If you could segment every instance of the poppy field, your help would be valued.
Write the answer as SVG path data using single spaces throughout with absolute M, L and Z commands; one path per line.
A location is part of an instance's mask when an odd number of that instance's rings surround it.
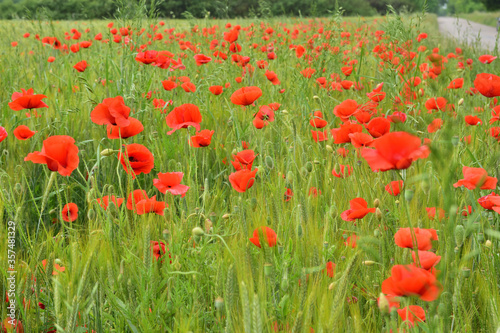
M 500 328 L 500 196 L 497 189 L 500 131 L 500 62 L 492 52 L 452 44 L 438 36 L 435 16 L 391 14 L 380 18 L 344 18 L 338 13 L 330 18 L 314 19 L 167 20 L 143 18 L 96 21 L 2 21 L 0 61 L 0 183 L 2 332 L 498 332 Z

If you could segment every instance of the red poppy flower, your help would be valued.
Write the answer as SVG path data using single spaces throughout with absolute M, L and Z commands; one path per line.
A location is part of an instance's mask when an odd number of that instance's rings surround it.
M 252 86 L 248 87 L 244 87 L 237 90 L 231 95 L 231 102 L 236 105 L 240 105 L 245 106 L 252 104 L 260 97 L 262 96 L 262 90 L 259 88 L 255 86 Z
M 493 210 L 493 207 L 500 205 L 500 195 L 496 194 L 495 195 L 495 191 L 490 194 L 482 197 L 477 200 L 478 202 L 484 209 L 489 210 Z
M 14 135 L 17 139 L 22 140 L 26 140 L 30 138 L 36 133 L 35 131 L 31 131 L 26 125 L 19 125 L 13 132 Z
M 259 110 L 254 116 L 253 124 L 257 129 L 261 129 L 269 124 L 269 122 L 273 122 L 274 120 L 274 112 L 270 107 L 266 105 L 262 105 L 259 109 Z
M 373 144 L 374 140 L 374 138 L 370 135 L 365 133 L 359 132 L 355 133 L 352 133 L 348 135 L 351 140 L 351 142 L 355 148 L 369 147 Z
M 353 221 L 358 219 L 362 219 L 364 217 L 369 213 L 374 213 L 376 209 L 377 208 L 368 208 L 367 206 L 367 202 L 362 198 L 355 198 L 350 201 L 350 209 L 345 211 L 341 214 L 341 218 L 345 221 Z
M 381 91 L 384 83 L 381 83 L 376 86 L 376 87 L 372 92 L 368 93 L 367 94 L 368 98 L 374 102 L 378 103 L 385 99 L 386 93 Z
M 311 68 L 306 68 L 300 72 L 305 78 L 311 78 L 312 76 L 316 71 L 315 69 Z
M 284 196 L 284 201 L 287 202 L 291 200 L 293 196 L 293 193 L 291 189 L 290 188 L 286 188 L 286 190 Z
M 62 210 L 62 216 L 63 220 L 67 222 L 71 222 L 75 221 L 78 217 L 78 208 L 76 204 L 74 203 L 69 203 L 65 205 Z
M 33 95 L 33 88 L 31 88 L 26 91 L 25 89 L 21 89 L 22 93 L 18 92 L 14 92 L 11 97 L 12 102 L 8 104 L 11 109 L 15 111 L 19 111 L 25 109 L 48 108 L 48 105 L 41 100 L 48 97 L 41 94 Z
M 7 138 L 8 134 L 4 127 L 0 126 L 0 142 L 1 142 Z
M 334 276 L 336 265 L 336 264 L 331 261 L 328 261 L 326 264 L 326 273 L 328 277 L 333 278 Z
M 458 89 L 462 88 L 464 83 L 464 79 L 462 78 L 458 78 L 451 81 L 447 88 L 450 89 Z
M 348 247 L 355 248 L 357 247 L 357 239 L 358 241 L 360 237 L 355 234 L 354 234 L 350 236 L 349 236 L 344 243 L 344 245 Z
M 414 249 L 414 245 L 413 238 L 416 240 L 416 244 L 419 250 L 426 251 L 432 249 L 432 240 L 438 240 L 437 232 L 433 229 L 429 229 L 413 228 L 413 236 L 409 228 L 400 228 L 396 233 L 394 237 L 396 245 L 402 248 L 410 248 Z
M 492 97 L 496 97 L 500 96 L 500 77 L 496 75 L 492 74 L 484 73 L 476 75 L 474 82 L 474 86 L 483 96 L 491 98 Z
M 128 119 L 130 123 L 128 126 L 122 127 L 110 125 L 107 126 L 107 137 L 110 139 L 118 139 L 120 138 L 124 139 L 135 136 L 143 131 L 144 127 L 140 121 L 134 118 L 130 117 Z
M 280 85 L 281 82 L 280 81 L 276 73 L 272 71 L 266 70 L 265 75 L 268 80 L 274 85 Z
M 196 133 L 196 135 L 190 137 L 189 144 L 191 146 L 197 148 L 202 147 L 206 147 L 210 145 L 212 137 L 214 133 L 214 130 L 211 131 L 206 129 Z
M 163 262 L 163 258 L 162 257 L 167 253 L 168 249 L 163 241 L 157 242 L 159 241 L 150 241 L 150 248 L 153 256 L 157 262 L 160 258 L 162 263 Z M 171 256 L 169 252 L 169 257 L 171 260 Z
M 125 198 L 117 198 L 114 196 L 108 196 L 110 195 L 99 198 L 96 199 L 99 205 L 105 210 L 107 210 L 109 203 L 110 202 L 114 203 L 114 205 L 118 208 L 123 203 L 124 199 Z
M 334 107 L 333 112 L 336 116 L 340 118 L 343 122 L 345 122 L 358 111 L 358 105 L 356 101 L 351 99 L 347 99 L 338 105 Z
M 412 256 L 415 266 L 420 267 L 426 270 L 429 270 L 435 266 L 440 262 L 442 256 L 438 256 L 434 253 L 429 251 L 418 251 L 418 265 L 417 263 L 417 259 L 416 255 L 414 251 L 412 251 Z
M 494 61 L 497 57 L 496 56 L 488 55 L 481 55 L 478 59 L 481 63 L 485 64 L 489 64 Z
M 323 128 L 328 125 L 328 122 L 327 121 L 323 119 L 323 115 L 321 111 L 315 111 L 313 114 L 311 119 L 310 120 L 310 125 L 316 128 Z
M 186 82 L 181 85 L 185 92 L 190 93 L 196 92 L 196 86 L 191 82 Z
M 236 170 L 246 169 L 251 170 L 253 162 L 256 157 L 257 156 L 253 150 L 247 149 L 242 151 L 241 151 L 234 155 L 233 156 L 234 161 L 232 161 L 232 163 Z
M 41 152 L 36 151 L 27 155 L 23 161 L 31 161 L 37 164 L 46 164 L 50 171 L 57 171 L 63 176 L 70 176 L 73 170 L 77 168 L 79 163 L 78 148 L 75 144 L 75 140 L 71 136 L 58 135 L 52 136 L 43 141 L 43 146 Z
M 132 175 L 135 180 L 135 176 L 141 173 L 148 174 L 153 169 L 154 165 L 154 158 L 152 153 L 144 146 L 140 144 L 131 144 L 127 145 L 124 145 L 126 151 L 118 153 L 118 158 L 127 173 Z
M 377 139 L 373 144 L 374 149 L 368 148 L 363 148 L 361 152 L 362 157 L 367 161 L 373 171 L 382 170 L 380 171 L 385 171 L 393 169 L 406 169 L 410 166 L 412 162 L 421 158 L 426 158 L 429 154 L 430 150 L 426 145 L 422 146 L 419 138 L 404 132 L 391 132 Z
M 260 227 L 255 229 L 253 233 L 253 237 L 249 239 L 253 244 L 260 248 L 261 248 L 259 233 L 262 232 L 269 246 L 270 247 L 274 247 L 277 243 L 277 236 L 274 230 L 268 227 L 262 226 Z
M 135 205 L 139 202 L 144 199 L 148 199 L 148 197 L 145 190 L 135 190 L 129 194 L 126 205 L 127 209 L 131 210 L 135 210 Z
M 424 322 L 426 318 L 424 309 L 422 307 L 414 305 L 410 305 L 402 309 L 397 310 L 398 314 L 402 320 L 403 322 L 408 321 L 409 323 L 408 325 L 410 328 L 414 326 L 415 323 Z
M 156 194 L 154 197 L 142 199 L 141 201 L 137 202 L 135 206 L 137 215 L 141 215 L 149 213 L 155 213 L 155 214 L 163 216 L 166 205 L 166 202 L 156 201 Z
M 500 105 L 498 105 L 493 108 L 491 112 L 491 118 L 489 122 L 491 124 L 492 124 L 497 121 L 500 121 Z
M 214 95 L 220 95 L 223 91 L 223 87 L 219 85 L 213 85 L 215 86 L 210 86 L 209 88 L 210 92 Z
M 397 181 L 393 181 L 389 183 L 389 184 L 385 186 L 385 189 L 390 195 L 395 196 L 399 195 L 403 186 L 403 181 L 401 180 Z
M 474 126 L 480 124 L 482 124 L 482 120 L 478 117 L 476 116 L 468 115 L 464 117 L 465 122 L 469 125 Z
M 193 104 L 183 104 L 173 109 L 167 116 L 166 119 L 167 126 L 173 129 L 166 134 L 170 135 L 179 129 L 186 128 L 192 125 L 198 132 L 200 129 L 200 124 L 202 120 L 202 116 L 197 106 Z
M 59 273 L 61 273 L 65 271 L 65 267 L 61 266 L 58 264 L 54 262 L 53 267 L 54 271 L 53 269 L 52 275 L 59 275 Z M 44 270 L 45 270 L 47 263 L 47 259 L 43 259 L 45 260 L 42 260 L 42 266 Z
M 87 62 L 84 60 L 82 61 L 81 61 L 74 65 L 73 68 L 74 68 L 79 72 L 84 72 L 88 66 Z
M 351 175 L 351 174 L 353 170 L 352 166 L 348 165 L 339 165 L 338 172 L 334 169 L 332 171 L 332 175 L 338 178 L 345 178 Z
M 362 132 L 362 125 L 354 123 L 347 122 L 345 123 L 340 125 L 340 127 L 338 128 L 331 129 L 331 133 L 334 139 L 334 144 L 350 143 L 351 139 L 349 135 L 353 133 Z
M 247 169 L 242 169 L 230 174 L 229 179 L 230 183 L 235 190 L 240 193 L 245 191 L 253 186 L 255 180 L 255 176 L 258 170 L 257 168 L 252 171 Z
M 323 131 L 317 131 L 311 130 L 311 133 L 314 141 L 316 142 L 320 142 L 328 140 L 328 132 L 327 130 Z
M 166 173 L 158 173 L 158 179 L 153 179 L 153 184 L 160 192 L 165 194 L 167 191 L 174 195 L 181 195 L 181 197 L 184 197 L 189 187 L 185 185 L 181 184 L 184 173 L 180 172 L 168 172 Z
M 165 90 L 170 91 L 176 88 L 178 84 L 170 80 L 166 80 L 161 82 Z
M 125 105 L 122 95 L 117 97 L 104 99 L 102 103 L 98 104 L 91 112 L 91 119 L 95 124 L 102 125 L 110 125 L 122 127 L 130 126 L 130 119 L 129 121 L 130 108 Z
M 447 100 L 443 97 L 439 97 L 437 98 L 431 98 L 426 101 L 425 105 L 426 109 L 430 111 L 435 110 L 439 110 L 444 111 L 444 109 L 447 103 Z
M 376 117 L 371 120 L 368 124 L 365 124 L 365 127 L 371 135 L 375 138 L 381 137 L 382 136 L 390 132 L 390 127 L 391 123 L 389 119 L 382 117 Z
M 444 209 L 437 207 L 428 207 L 426 208 L 427 214 L 429 219 L 433 219 L 436 217 L 436 213 L 437 213 L 439 221 L 445 217 L 445 213 Z
M 464 177 L 465 178 L 458 181 L 458 182 L 452 185 L 456 188 L 460 186 L 465 186 L 467 189 L 472 190 L 476 189 L 478 187 L 484 190 L 491 189 L 495 189 L 497 182 L 497 178 L 488 176 L 487 171 L 482 168 L 475 168 L 464 166 L 462 170 Z
M 411 265 L 394 265 L 391 270 L 391 276 L 382 283 L 382 293 L 394 296 L 417 296 L 424 301 L 433 301 L 438 297 L 442 289 L 434 275 L 428 271 Z
M 136 55 L 135 60 L 144 64 L 150 64 L 154 62 L 158 59 L 158 51 L 152 50 L 148 50 L 144 52 L 140 52 Z
M 428 126 L 427 129 L 429 133 L 433 133 L 437 131 L 441 128 L 443 124 L 443 120 L 439 118 L 435 118 Z

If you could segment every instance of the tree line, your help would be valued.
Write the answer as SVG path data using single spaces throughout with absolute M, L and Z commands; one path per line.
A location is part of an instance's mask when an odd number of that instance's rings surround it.
M 336 0 L 206 0 L 134 0 L 130 1 L 120 0 L 0 0 L 0 19 L 15 19 L 19 18 L 60 20 L 67 19 L 109 19 L 118 16 L 128 16 L 141 14 L 152 15 L 165 18 L 230 18 L 239 17 L 262 18 L 278 16 L 311 17 L 322 17 L 329 16 L 341 9 L 344 15 L 353 16 L 362 16 L 385 15 L 390 4 L 397 12 L 404 11 L 408 12 L 421 11 L 424 7 L 428 12 L 452 14 L 477 10 L 495 10 L 500 9 L 500 1 L 496 0 Z

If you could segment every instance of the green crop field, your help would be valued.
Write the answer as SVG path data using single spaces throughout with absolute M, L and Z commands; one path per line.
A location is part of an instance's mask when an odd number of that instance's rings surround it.
M 100 21 L 0 21 L 0 215 L 1 317 L 3 332 L 498 332 L 500 328 L 500 198 L 498 194 L 500 122 L 500 59 L 450 43 L 437 34 L 436 16 L 400 15 L 371 18 L 345 18 L 338 14 L 328 18 L 212 19 L 169 20 L 141 17 Z

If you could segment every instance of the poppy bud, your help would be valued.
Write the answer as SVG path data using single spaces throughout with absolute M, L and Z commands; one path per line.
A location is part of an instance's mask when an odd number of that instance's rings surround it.
M 107 148 L 109 149 L 105 149 L 101 151 L 100 155 L 104 157 L 106 157 L 110 156 L 115 155 L 115 150 L 111 149 Z
M 111 215 L 111 216 L 116 217 L 118 214 L 117 208 L 114 202 L 109 202 L 107 210 Z
M 313 99 L 320 99 L 320 97 L 316 95 L 315 96 L 314 94 Z
M 395 203 L 397 205 L 400 203 L 399 200 L 396 200 Z
M 464 241 L 465 235 L 465 231 L 463 226 L 461 225 L 457 225 L 455 228 L 455 240 L 457 247 L 461 247 Z
M 91 208 L 91 210 L 90 208 L 87 214 L 88 219 L 92 221 L 93 220 L 94 220 L 96 215 L 95 211 Z
M 288 183 L 292 183 L 293 179 L 293 173 L 292 171 L 288 171 L 286 176 L 286 180 Z
M 228 213 L 225 214 L 221 217 L 224 219 L 228 219 L 230 216 L 230 214 Z
M 375 211 L 376 218 L 379 220 L 381 220 L 383 216 L 381 210 L 377 207 Z
M 209 233 L 212 228 L 213 223 L 212 222 L 210 219 L 206 219 L 204 225 L 206 234 L 207 233 Z
M 309 161 L 308 161 L 305 166 L 306 169 L 308 173 L 312 172 L 313 168 L 313 166 L 311 162 Z
M 56 213 L 57 212 L 57 208 L 55 208 L 49 211 L 50 216 L 51 215 Z
M 192 229 L 192 232 L 193 236 L 198 237 L 200 237 L 204 235 L 205 233 L 202 228 L 198 227 L 196 227 Z
M 464 103 L 464 99 L 462 98 L 458 101 L 458 105 L 462 105 Z
M 381 313 L 388 314 L 390 309 L 390 304 L 388 300 L 384 294 L 382 293 L 380 293 L 378 302 L 378 306 Z
M 374 231 L 374 235 L 375 237 L 379 237 L 380 235 L 380 230 L 379 229 L 375 229 Z
M 465 267 L 463 268 L 462 269 L 462 273 L 463 277 L 468 278 L 470 277 L 470 269 Z
M 335 285 L 335 282 L 332 282 L 328 287 L 329 291 L 330 290 L 334 289 Z
M 287 113 L 288 115 L 288 111 L 286 110 L 282 110 L 281 113 L 286 115 Z
M 268 263 L 265 263 L 264 266 L 264 272 L 265 276 L 269 277 L 271 275 L 272 271 L 272 264 Z
M 413 198 L 414 194 L 414 191 L 410 189 L 406 189 L 408 190 L 405 190 L 405 194 L 404 194 L 406 201 L 411 202 Z
M 460 141 L 458 136 L 454 136 L 451 138 L 451 142 L 453 146 L 457 146 L 459 142 Z
M 375 262 L 370 260 L 365 260 L 367 261 L 363 261 L 363 264 L 366 266 L 372 266 L 376 263 Z
M 380 206 L 380 201 L 377 197 L 374 201 L 374 207 L 377 208 Z
M 215 300 L 214 304 L 216 309 L 219 311 L 222 311 L 224 307 L 224 302 L 223 298 L 219 297 L 218 296 Z
M 274 162 L 272 157 L 270 156 L 266 156 L 265 161 L 265 165 L 266 163 L 267 168 L 272 169 L 274 168 Z
M 334 151 L 332 147 L 333 146 L 327 145 L 326 144 L 326 149 L 329 153 L 333 153 Z
M 93 187 L 92 190 L 91 188 L 87 194 L 87 202 L 90 203 L 91 203 L 91 202 L 95 196 L 94 197 L 95 191 L 95 190 Z
M 237 155 L 238 153 L 239 152 L 235 149 L 233 149 L 231 154 L 233 155 Z
M 308 173 L 309 173 L 307 169 L 305 168 L 307 167 L 302 167 L 300 170 L 301 176 L 305 178 L 306 176 L 307 178 Z
M 20 183 L 16 183 L 15 186 L 15 190 L 18 195 L 21 195 L 23 191 L 22 186 Z

